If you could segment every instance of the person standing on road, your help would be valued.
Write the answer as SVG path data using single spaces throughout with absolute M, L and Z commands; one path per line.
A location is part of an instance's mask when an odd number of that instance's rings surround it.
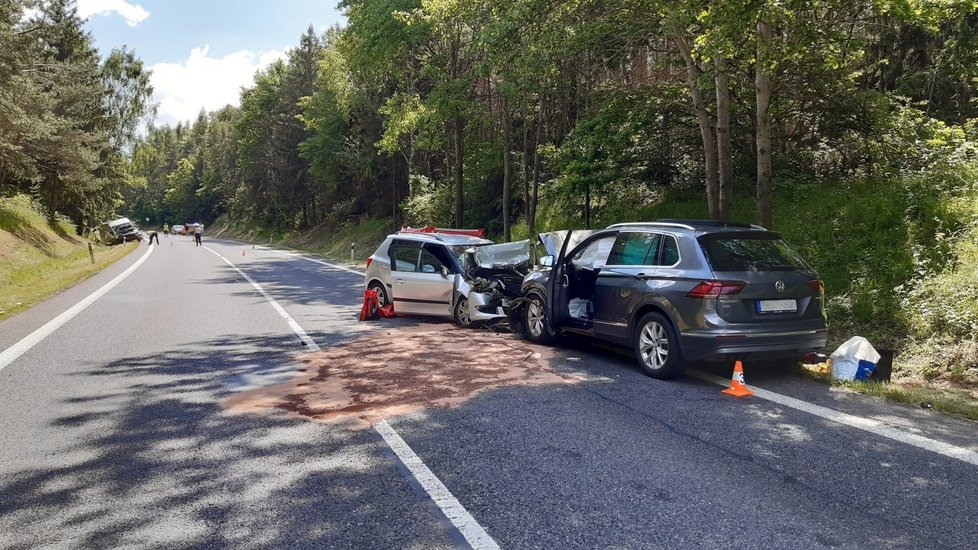
M 159 245 L 158 232 L 154 230 L 149 230 L 151 231 L 148 231 L 149 240 L 148 244 L 150 247 L 153 243 L 154 238 L 156 240 L 156 244 Z
M 164 237 L 167 238 L 170 232 L 170 228 L 168 223 L 164 223 L 163 226 Z
M 195 222 L 193 232 L 194 230 L 195 246 L 202 246 L 201 240 L 202 234 L 202 227 L 200 223 L 196 223 Z

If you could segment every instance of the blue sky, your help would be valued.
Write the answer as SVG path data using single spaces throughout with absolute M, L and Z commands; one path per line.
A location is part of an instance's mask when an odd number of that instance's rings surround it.
M 152 71 L 156 100 L 159 104 L 157 124 L 193 120 L 201 108 L 211 111 L 230 103 L 237 104 L 240 87 L 251 85 L 255 71 L 284 56 L 287 49 L 298 44 L 299 37 L 311 23 L 318 33 L 343 20 L 334 0 L 77 0 L 80 16 L 89 18 L 86 25 L 103 55 L 115 47 L 129 46 Z

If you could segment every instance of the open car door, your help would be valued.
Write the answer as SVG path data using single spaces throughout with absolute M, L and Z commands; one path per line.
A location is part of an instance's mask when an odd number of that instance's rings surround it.
M 547 317 L 550 332 L 554 334 L 558 333 L 563 320 L 566 317 L 569 287 L 569 282 L 566 265 L 568 252 L 574 249 L 582 241 L 594 233 L 590 230 L 564 230 L 540 235 L 541 240 L 548 252 L 554 256 L 551 273 L 547 285 Z

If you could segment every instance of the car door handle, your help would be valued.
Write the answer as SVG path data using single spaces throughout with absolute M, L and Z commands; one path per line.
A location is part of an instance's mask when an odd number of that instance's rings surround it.
M 396 282 L 399 284 L 403 284 L 406 282 L 402 279 L 396 279 Z

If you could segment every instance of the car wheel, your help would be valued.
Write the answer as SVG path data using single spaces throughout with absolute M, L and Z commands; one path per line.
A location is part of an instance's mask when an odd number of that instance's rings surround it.
M 550 344 L 553 340 L 553 336 L 547 331 L 547 322 L 546 313 L 543 302 L 539 297 L 534 295 L 529 298 L 524 310 L 524 325 L 526 334 L 529 340 L 538 344 Z
M 388 305 L 390 303 L 387 292 L 382 283 L 376 281 L 372 281 L 368 286 L 368 290 L 373 290 L 377 292 L 378 298 L 379 303 L 381 307 Z
M 453 318 L 457 325 L 464 328 L 470 328 L 473 324 L 468 309 L 468 299 L 462 295 L 456 302 L 453 312 Z
M 634 349 L 637 360 L 644 373 L 652 377 L 662 379 L 672 378 L 683 372 L 685 366 L 682 359 L 677 337 L 671 323 L 661 313 L 651 312 L 641 317 L 636 329 L 634 339 Z

